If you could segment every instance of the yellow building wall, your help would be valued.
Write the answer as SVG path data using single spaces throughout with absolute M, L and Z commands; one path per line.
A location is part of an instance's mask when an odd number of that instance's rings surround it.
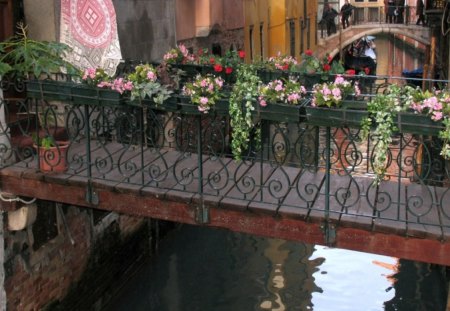
M 247 61 L 255 61 L 277 55 L 279 52 L 283 55 L 290 55 L 299 58 L 306 49 L 310 49 L 314 50 L 317 44 L 316 37 L 317 5 L 317 0 L 260 0 L 256 1 L 250 0 L 244 0 L 245 36 L 245 49 L 247 52 Z M 291 48 L 291 41 L 293 41 L 295 48 Z

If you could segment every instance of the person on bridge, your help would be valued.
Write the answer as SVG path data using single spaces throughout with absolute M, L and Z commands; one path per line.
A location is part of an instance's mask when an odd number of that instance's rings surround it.
M 396 6 L 395 8 L 395 1 L 393 0 L 384 0 L 385 9 L 386 19 L 386 23 L 392 23 L 394 22 Z
M 352 11 L 354 7 L 350 4 L 348 0 L 345 0 L 345 2 L 343 6 L 341 8 L 341 13 L 340 11 L 341 17 L 341 22 L 344 30 L 345 29 L 348 27 L 349 27 L 349 19 L 352 14 Z
M 420 25 L 421 22 L 422 24 L 422 26 L 426 26 L 424 11 L 424 4 L 422 0 L 417 0 L 416 5 L 416 14 L 418 17 L 416 23 L 416 25 Z
M 324 6 L 322 17 L 322 21 L 319 23 L 326 24 L 327 30 L 327 35 L 329 36 L 332 34 L 336 33 L 336 30 L 335 17 L 338 16 L 338 12 L 333 8 L 331 7 L 329 3 L 325 3 Z

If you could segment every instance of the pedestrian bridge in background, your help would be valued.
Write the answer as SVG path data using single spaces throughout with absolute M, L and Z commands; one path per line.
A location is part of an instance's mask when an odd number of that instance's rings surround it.
M 333 57 L 339 53 L 341 49 L 349 45 L 353 42 L 365 36 L 375 36 L 378 34 L 389 34 L 406 37 L 413 42 L 418 42 L 426 46 L 430 46 L 431 34 L 431 28 L 412 24 L 373 23 L 369 22 L 351 26 L 345 29 L 341 29 L 336 33 L 327 37 L 325 29 L 320 30 L 317 49 L 317 53 L 319 57 L 323 57 L 328 53 Z

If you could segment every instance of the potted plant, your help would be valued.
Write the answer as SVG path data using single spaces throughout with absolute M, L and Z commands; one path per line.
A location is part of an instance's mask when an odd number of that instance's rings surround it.
M 198 74 L 192 82 L 188 82 L 183 88 L 182 93 L 186 97 L 181 97 L 181 111 L 192 113 L 208 113 L 212 108 L 218 112 L 228 112 L 227 102 L 221 102 L 226 106 L 218 107 L 217 105 L 221 96 L 221 91 L 225 81 L 220 77 L 211 74 L 203 75 Z
M 159 82 L 157 69 L 153 66 L 149 64 L 142 64 L 136 66 L 133 72 L 130 73 L 126 78 L 127 83 L 131 83 L 129 90 L 131 93 L 131 101 L 135 101 L 137 99 L 142 102 L 145 102 L 149 107 L 161 110 L 175 111 L 177 108 L 177 97 L 171 97 L 172 91 L 167 87 Z
M 279 53 L 275 56 L 272 56 L 262 62 L 263 68 L 258 70 L 258 74 L 263 82 L 267 83 L 273 80 L 282 78 L 283 77 L 287 77 L 290 71 L 293 67 L 297 65 L 297 60 L 293 57 Z
M 296 79 L 292 78 L 286 79 L 277 79 L 265 84 L 261 85 L 259 89 L 258 105 L 256 110 L 260 115 L 261 119 L 284 122 L 300 122 L 300 108 L 304 102 L 304 99 L 307 93 L 306 88 L 299 83 Z
M 320 84 L 314 84 L 312 92 L 312 99 L 310 103 L 306 108 L 306 116 L 309 124 L 319 126 L 346 127 L 359 127 L 363 117 L 367 116 L 366 108 L 364 103 L 359 101 L 353 101 L 349 100 L 350 95 L 359 96 L 360 91 L 357 83 L 353 84 L 338 74 L 333 82 L 327 82 Z
M 69 147 L 70 143 L 66 141 L 56 141 L 53 136 L 47 135 L 41 138 L 36 135 L 33 135 L 34 144 L 33 146 L 37 151 L 39 163 L 39 169 L 43 172 L 64 172 L 68 169 L 67 160 L 67 151 Z

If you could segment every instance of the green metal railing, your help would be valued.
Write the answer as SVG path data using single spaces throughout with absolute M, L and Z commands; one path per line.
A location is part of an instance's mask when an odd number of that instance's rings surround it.
M 373 183 L 374 173 L 371 164 L 374 146 L 373 137 L 361 141 L 358 126 L 347 127 L 348 123 L 319 126 L 311 121 L 304 107 L 299 107 L 297 120 L 281 121 L 271 113 L 259 114 L 262 135 L 260 144 L 252 143 L 239 162 L 233 160 L 230 147 L 232 137 L 228 115 L 214 112 L 203 114 L 184 108 L 176 94 L 160 107 L 149 101 L 131 102 L 122 97 L 105 98 L 98 92 L 93 96 L 78 95 L 79 86 L 64 82 L 59 82 L 70 91 L 63 94 L 63 87 L 44 92 L 43 87 L 54 82 L 39 81 L 40 92 L 24 98 L 6 98 L 0 103 L 6 119 L 2 122 L 0 149 L 2 167 L 18 166 L 38 169 L 42 164 L 41 157 L 51 166 L 50 160 L 59 154 L 64 154 L 68 162 L 67 169 L 63 174 L 85 178 L 88 186 L 86 200 L 94 205 L 98 200 L 92 186 L 94 181 L 111 181 L 132 184 L 143 188 L 155 188 L 198 195 L 197 222 L 208 222 L 208 209 L 213 201 L 219 205 L 236 204 L 248 209 L 258 206 L 266 208 L 276 215 L 283 212 L 296 213 L 305 218 L 322 218 L 327 239 L 332 243 L 334 223 L 357 217 L 373 227 L 381 220 L 393 221 L 401 227 L 408 225 L 424 225 L 441 228 L 450 226 L 450 184 L 449 163 L 439 156 L 441 141 L 435 136 L 416 131 L 396 133 L 388 155 L 389 159 L 386 177 L 378 186 Z M 50 136 L 55 138 L 57 150 L 41 155 L 33 146 L 31 139 L 33 134 L 39 137 Z M 70 141 L 67 151 L 62 150 L 62 140 Z M 373 82 L 375 90 L 385 84 Z M 371 97 L 368 93 L 363 102 Z M 423 126 L 417 123 L 415 129 Z

